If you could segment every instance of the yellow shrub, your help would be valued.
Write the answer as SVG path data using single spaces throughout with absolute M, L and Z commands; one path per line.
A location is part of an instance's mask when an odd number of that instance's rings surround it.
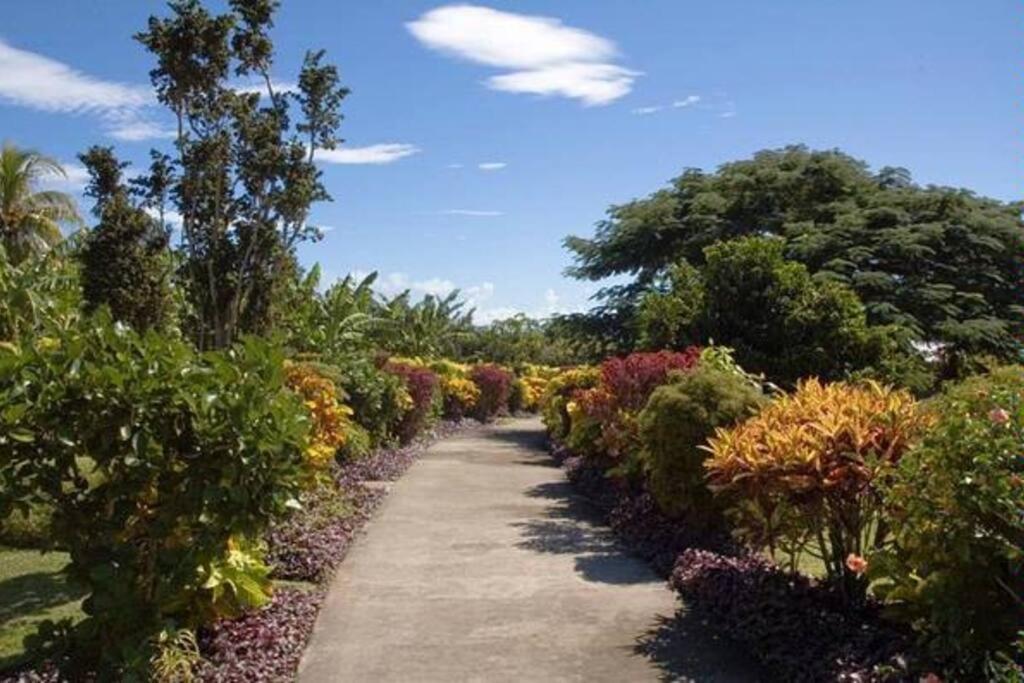
M 557 440 L 564 439 L 569 432 L 571 423 L 567 405 L 573 398 L 578 390 L 591 388 L 597 385 L 600 379 L 600 369 L 592 366 L 578 366 L 560 372 L 547 382 L 541 401 L 541 407 L 544 423 L 552 437 Z
M 753 418 L 731 429 L 718 429 L 708 445 L 712 456 L 706 463 L 710 488 L 734 498 L 740 527 L 750 539 L 774 549 L 799 550 L 811 544 L 820 550 L 830 575 L 856 580 L 856 563 L 850 566 L 846 559 L 852 555 L 858 557 L 880 544 L 878 520 L 881 512 L 878 484 L 931 423 L 907 391 L 892 389 L 872 382 L 856 385 L 843 383 L 825 384 L 813 379 L 801 382 L 794 393 L 777 398 Z
M 467 378 L 458 376 L 448 376 L 442 375 L 441 387 L 443 396 L 446 402 L 450 400 L 458 403 L 462 407 L 464 412 L 467 412 L 475 406 L 480 396 L 480 389 L 473 381 Z
M 312 425 L 305 455 L 308 464 L 315 470 L 322 470 L 329 466 L 339 448 L 345 445 L 347 435 L 352 425 L 351 421 L 352 409 L 337 401 L 337 389 L 332 381 L 321 376 L 308 366 L 300 364 L 290 364 L 286 369 L 288 386 L 301 397 L 310 415 Z
M 540 376 L 532 375 L 527 375 L 517 380 L 520 384 L 522 396 L 522 409 L 532 412 L 538 410 L 545 392 L 546 388 L 549 383 L 548 379 Z

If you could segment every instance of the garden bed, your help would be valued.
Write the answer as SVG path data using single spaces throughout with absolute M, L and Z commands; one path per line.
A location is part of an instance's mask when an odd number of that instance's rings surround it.
M 381 449 L 357 461 L 335 467 L 330 480 L 312 490 L 302 509 L 275 524 L 267 534 L 268 560 L 277 586 L 270 604 L 235 619 L 224 620 L 200 631 L 198 641 L 201 657 L 196 673 L 200 680 L 221 683 L 253 683 L 290 680 L 294 675 L 326 594 L 329 581 L 356 538 L 386 494 L 386 488 L 372 485 L 376 482 L 397 480 L 432 443 L 466 429 L 471 422 L 443 422 L 409 445 L 391 449 Z M 43 665 L 35 669 L 0 675 L 0 683 L 55 683 L 66 681 L 51 666 Z M 8 661 L 15 665 L 18 660 L 12 656 Z
M 574 487 L 598 507 L 617 536 L 669 581 L 686 605 L 716 631 L 743 646 L 778 681 L 917 681 L 912 673 L 912 645 L 909 634 L 884 620 L 873 603 L 854 611 L 844 607 L 823 583 L 799 573 L 787 572 L 721 534 L 692 534 L 682 522 L 670 519 L 658 510 L 649 492 L 627 486 L 620 480 L 609 478 L 603 470 L 570 453 L 562 446 L 552 445 L 552 452 Z

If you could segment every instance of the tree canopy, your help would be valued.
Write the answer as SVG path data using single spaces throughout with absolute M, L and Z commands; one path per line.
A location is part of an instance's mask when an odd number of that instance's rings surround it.
M 916 185 L 906 169 L 886 167 L 873 174 L 865 163 L 837 150 L 813 151 L 799 145 L 756 153 L 753 158 L 722 165 L 715 173 L 688 168 L 668 186 L 640 199 L 611 207 L 592 238 L 570 236 L 564 242 L 576 260 L 569 273 L 580 279 L 600 280 L 615 275 L 633 276 L 630 283 L 606 288 L 599 294 L 608 308 L 630 306 L 680 259 L 697 266 L 704 264 L 706 246 L 750 235 L 782 237 L 785 257 L 803 263 L 819 281 L 837 281 L 851 287 L 863 301 L 871 324 L 900 324 L 921 341 L 946 343 L 957 349 L 1006 355 L 1021 335 L 1024 312 L 1019 299 L 1024 277 L 1024 226 L 1019 205 L 982 197 L 963 189 Z

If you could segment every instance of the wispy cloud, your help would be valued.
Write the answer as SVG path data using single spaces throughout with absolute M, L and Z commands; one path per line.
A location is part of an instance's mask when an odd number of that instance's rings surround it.
M 447 170 L 448 169 L 460 169 L 464 168 L 464 164 L 460 163 L 450 163 L 446 165 Z
M 167 139 L 175 137 L 175 131 L 147 120 L 135 119 L 127 121 L 122 124 L 115 124 L 108 129 L 108 134 L 116 139 L 126 141 L 139 141 L 155 139 Z
M 91 114 L 99 117 L 109 135 L 119 139 L 134 141 L 167 136 L 165 131 L 147 119 L 146 109 L 157 103 L 149 87 L 106 80 L 86 74 L 68 65 L 45 56 L 15 47 L 0 39 L 0 99 L 14 105 L 50 113 L 77 114 Z
M 61 163 L 65 176 L 55 175 L 48 175 L 42 180 L 42 184 L 49 189 L 56 189 L 67 192 L 81 192 L 85 187 L 89 179 L 89 174 L 86 168 L 76 162 Z
M 478 164 L 478 169 L 485 171 L 490 171 L 499 170 L 503 169 L 507 167 L 507 163 L 503 162 L 485 162 Z
M 411 144 L 397 143 L 383 143 L 361 147 L 341 147 L 331 150 L 317 150 L 316 158 L 320 161 L 335 164 L 362 164 L 379 165 L 392 163 L 406 157 L 419 153 L 421 148 Z
M 450 215 L 476 217 L 494 217 L 503 215 L 501 211 L 487 210 L 459 209 L 449 209 L 442 211 L 443 214 Z
M 691 94 L 682 99 L 673 101 L 671 104 L 667 105 L 662 104 L 633 108 L 630 112 L 636 115 L 649 115 L 670 109 L 686 108 L 696 105 L 702 101 L 701 95 Z
M 75 113 L 85 111 L 105 112 L 118 109 L 129 109 L 141 107 L 149 103 L 152 97 L 149 88 L 102 80 L 85 74 L 55 60 L 27 51 L 16 48 L 0 39 L 0 97 L 15 104 L 49 112 Z
M 439 7 L 408 23 L 407 28 L 420 42 L 432 49 L 482 64 L 511 71 L 488 78 L 485 82 L 489 88 L 502 91 L 574 98 L 587 106 L 606 105 L 630 92 L 634 80 L 639 73 L 615 64 L 618 52 L 614 42 L 590 32 L 565 25 L 557 18 L 510 13 L 480 6 L 462 4 Z

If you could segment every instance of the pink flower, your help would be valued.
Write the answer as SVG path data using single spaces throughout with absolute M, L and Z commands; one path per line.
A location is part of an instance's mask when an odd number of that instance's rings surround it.
M 933 673 L 929 673 L 919 678 L 919 683 L 943 683 L 942 679 L 937 674 Z
M 1004 408 L 995 408 L 989 412 L 989 418 L 993 423 L 1001 425 L 1010 421 L 1010 415 Z
M 851 572 L 857 575 L 861 575 L 865 573 L 868 567 L 868 560 L 854 553 L 850 553 L 846 559 L 846 566 Z

